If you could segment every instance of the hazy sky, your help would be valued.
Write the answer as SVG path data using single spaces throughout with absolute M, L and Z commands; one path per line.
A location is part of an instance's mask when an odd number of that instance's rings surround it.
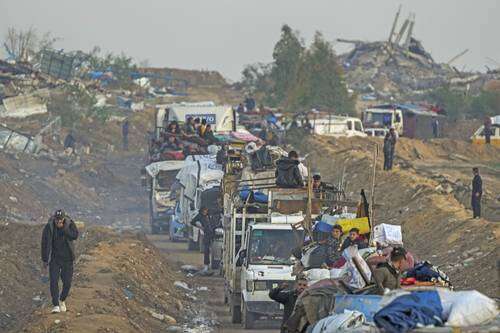
M 155 66 L 218 70 L 233 81 L 239 79 L 243 66 L 250 63 L 270 61 L 273 47 L 279 36 L 281 24 L 286 23 L 299 30 L 308 44 L 315 31 L 319 30 L 331 41 L 339 37 L 372 40 L 387 39 L 394 16 L 399 4 L 403 5 L 402 20 L 411 12 L 416 12 L 416 23 L 414 33 L 437 60 L 445 62 L 466 48 L 471 51 L 455 64 L 460 68 L 484 70 L 484 65 L 496 66 L 485 58 L 490 57 L 500 63 L 500 0 L 342 0 L 182 0 L 0 0 L 0 35 L 2 39 L 8 26 L 24 27 L 33 26 L 40 31 L 50 31 L 63 39 L 56 46 L 68 50 L 89 50 L 97 44 L 104 50 L 117 53 L 122 51 L 140 61 L 146 59 Z

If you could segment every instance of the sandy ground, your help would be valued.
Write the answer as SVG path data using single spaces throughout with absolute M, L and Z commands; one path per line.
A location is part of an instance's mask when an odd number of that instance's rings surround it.
M 208 315 L 216 317 L 217 323 L 214 332 L 233 333 L 243 332 L 248 333 L 276 333 L 280 330 L 263 329 L 249 330 L 242 329 L 240 324 L 232 324 L 228 306 L 224 305 L 223 299 L 224 295 L 224 282 L 221 276 L 214 275 L 210 277 L 197 277 L 191 278 L 193 282 L 200 286 L 206 286 L 210 289 L 208 294 L 203 295 L 202 303 L 207 307 Z M 170 258 L 175 258 L 178 268 L 183 264 L 188 264 L 202 267 L 203 260 L 202 255 L 196 251 L 187 251 L 187 243 L 174 242 L 170 242 L 167 236 L 161 235 L 148 235 L 148 239 L 158 248 Z

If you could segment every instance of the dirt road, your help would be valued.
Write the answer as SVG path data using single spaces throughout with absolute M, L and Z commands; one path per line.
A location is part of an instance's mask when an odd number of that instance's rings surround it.
M 240 324 L 232 324 L 229 309 L 223 302 L 224 286 L 222 277 L 218 276 L 210 277 L 193 277 L 195 284 L 199 286 L 207 286 L 209 290 L 208 294 L 203 295 L 202 303 L 207 309 L 206 315 L 215 319 L 217 323 L 214 332 L 233 333 L 243 332 L 246 333 L 276 333 L 280 330 L 265 329 L 251 330 L 242 329 Z M 167 236 L 161 235 L 149 235 L 148 238 L 158 248 L 171 259 L 176 261 L 178 267 L 187 264 L 198 266 L 202 266 L 202 255 L 196 251 L 188 251 L 186 243 L 170 242 Z

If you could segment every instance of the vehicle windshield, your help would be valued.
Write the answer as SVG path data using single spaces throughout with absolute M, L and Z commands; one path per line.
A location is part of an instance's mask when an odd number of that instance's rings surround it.
M 368 123 L 381 126 L 391 126 L 392 117 L 392 113 L 390 112 L 366 112 L 365 115 L 365 122 Z
M 250 235 L 249 252 L 249 264 L 260 264 L 264 265 L 269 264 L 291 265 L 292 250 L 301 245 L 302 245 L 303 235 L 303 231 L 281 230 L 274 230 L 254 229 Z

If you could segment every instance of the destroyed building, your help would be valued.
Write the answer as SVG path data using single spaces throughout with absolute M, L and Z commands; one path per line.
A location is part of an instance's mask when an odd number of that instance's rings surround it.
M 388 39 L 384 41 L 369 42 L 339 38 L 336 42 L 353 44 L 353 48 L 350 52 L 340 55 L 340 59 L 345 71 L 346 80 L 350 88 L 360 94 L 363 100 L 391 100 L 403 98 L 412 98 L 443 86 L 449 86 L 462 90 L 476 92 L 483 88 L 486 83 L 500 78 L 498 71 L 489 71 L 485 73 L 461 71 L 453 66 L 454 62 L 469 51 L 467 49 L 452 58 L 446 63 L 440 63 L 436 62 L 420 41 L 413 36 L 413 32 L 415 24 L 415 15 L 411 14 L 397 30 L 401 7 L 395 17 Z

